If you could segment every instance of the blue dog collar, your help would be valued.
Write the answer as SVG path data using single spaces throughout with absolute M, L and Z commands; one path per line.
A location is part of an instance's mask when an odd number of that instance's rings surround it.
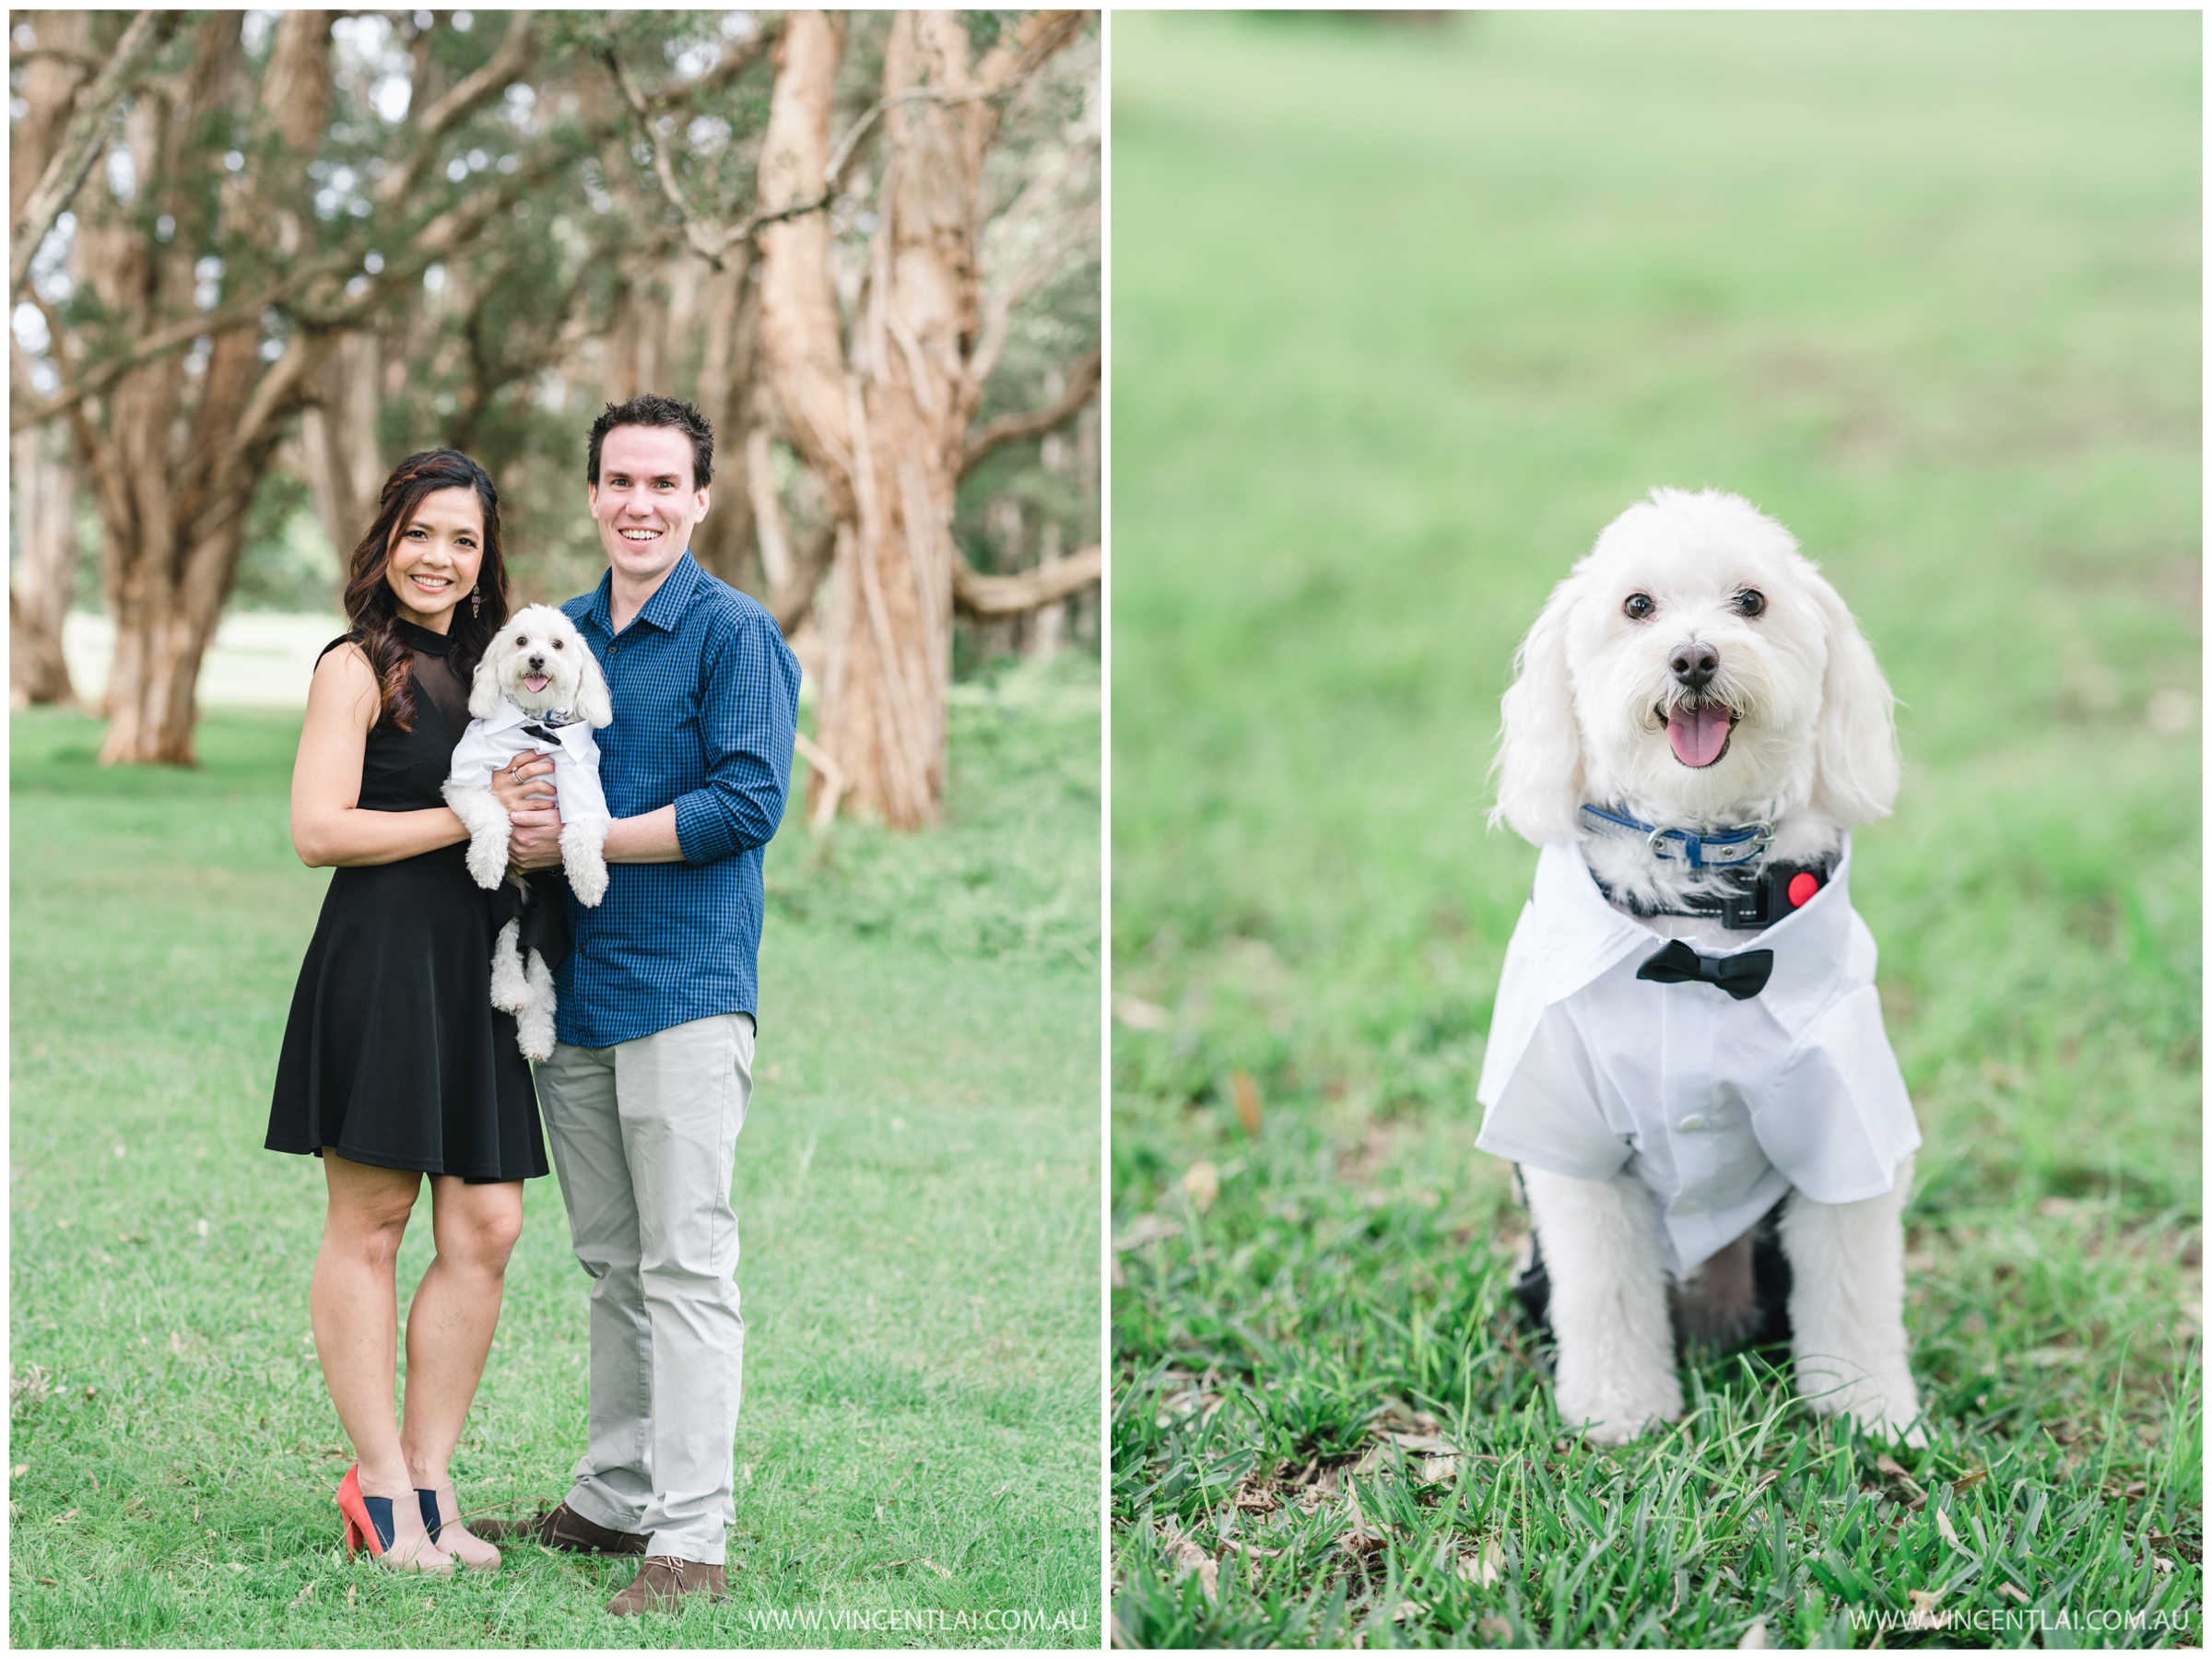
M 1651 826 L 1621 813 L 1584 803 L 1579 809 L 1583 829 L 1605 839 L 1641 841 L 1659 859 L 1686 862 L 1690 869 L 1723 868 L 1752 863 L 1762 856 L 1772 836 L 1771 824 L 1747 825 L 1710 833 Z

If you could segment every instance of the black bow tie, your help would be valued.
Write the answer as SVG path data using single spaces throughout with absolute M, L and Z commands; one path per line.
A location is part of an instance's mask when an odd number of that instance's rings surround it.
M 526 723 L 521 729 L 524 734 L 537 739 L 559 745 L 561 740 L 558 735 L 558 725 L 571 723 L 548 722 L 545 723 Z M 548 724 L 552 724 L 557 729 L 548 729 Z
M 1684 941 L 1674 940 L 1644 960 L 1638 970 L 1638 979 L 1670 983 L 1695 980 L 1715 985 L 1735 999 L 1743 1000 L 1759 994 L 1770 978 L 1774 954 L 1771 949 L 1758 949 L 1721 958 L 1701 956 Z

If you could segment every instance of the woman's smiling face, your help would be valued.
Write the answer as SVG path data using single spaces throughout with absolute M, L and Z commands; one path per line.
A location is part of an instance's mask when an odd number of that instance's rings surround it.
M 448 631 L 454 606 L 473 589 L 480 567 L 483 547 L 483 513 L 474 488 L 456 487 L 427 493 L 396 535 L 387 556 L 386 581 L 396 597 L 401 618 L 437 633 Z

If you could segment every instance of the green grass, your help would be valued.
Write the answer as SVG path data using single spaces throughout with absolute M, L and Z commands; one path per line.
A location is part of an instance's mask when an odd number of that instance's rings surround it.
M 765 935 L 756 1093 L 736 1163 L 748 1343 L 728 1603 L 619 1625 L 600 1611 L 631 1568 L 513 1549 L 499 1575 L 432 1584 L 345 1565 L 331 1493 L 349 1459 L 310 1343 L 304 1300 L 323 1210 L 319 1165 L 260 1149 L 282 1021 L 327 875 L 300 868 L 287 844 L 286 796 L 296 721 L 210 716 L 196 773 L 98 769 L 92 722 L 42 712 L 14 720 L 10 1637 L 17 1645 L 348 1646 L 880 1645 L 931 1644 L 1094 1646 L 1099 1639 L 1098 970 L 1077 965 L 1078 942 L 1096 957 L 1097 814 L 1072 804 L 1045 815 L 1049 844 L 1018 851 L 1032 877 L 979 929 L 971 893 L 888 935 L 796 917 L 809 891 L 793 871 L 823 853 L 795 823 L 768 854 L 778 901 Z M 455 1470 L 465 1505 L 560 1494 L 582 1441 L 586 1289 L 551 1178 L 530 1183 L 500 1327 Z M 978 697 L 956 715 L 952 841 L 1017 800 L 1062 799 L 1066 771 L 1098 752 L 1098 708 L 1062 681 L 1016 744 L 997 729 L 1018 717 Z M 1092 937 L 1058 923 L 1030 931 L 1062 949 L 999 955 L 1041 893 L 1090 881 Z M 428 1212 L 420 1208 L 399 1266 L 404 1297 L 428 1263 Z M 770 1616 L 873 1618 L 873 1630 L 777 1630 Z M 1046 1624 L 1016 1634 L 1004 1619 L 1029 1610 Z M 876 847 L 873 867 L 895 870 L 901 848 Z
M 1497 14 L 1424 29 L 1320 18 L 1123 15 L 1114 22 L 1113 974 L 1133 1020 L 1113 1030 L 1115 1634 L 1129 1643 L 1733 1644 L 1756 1621 L 1775 1645 L 1874 1641 L 1853 1619 L 1912 1610 L 1913 1591 L 1972 1623 L 1879 1640 L 2025 1644 L 2040 1611 L 2047 1644 L 2201 1641 L 2199 19 L 2184 14 Z M 1499 691 L 1541 598 L 1605 524 L 1654 483 L 1735 488 L 1789 524 L 1857 611 L 1899 694 L 1906 774 L 1895 818 L 1859 833 L 1853 897 L 1880 942 L 1888 1022 L 1926 1135 L 1909 1215 L 1910 1326 L 1936 1442 L 1887 1473 L 1875 1448 L 1815 1424 L 1761 1360 L 1700 1359 L 1684 1425 L 1618 1453 L 1569 1443 L 1505 1294 L 1524 1226 L 1499 1162 L 1474 1151 L 1475 1087 L 1500 964 L 1535 855 L 1482 823 Z M 2171 1616 L 2131 1630 L 2084 1630 L 2101 1609 Z M 1256 1139 L 1239 1123 L 1237 1073 L 1265 1110 Z

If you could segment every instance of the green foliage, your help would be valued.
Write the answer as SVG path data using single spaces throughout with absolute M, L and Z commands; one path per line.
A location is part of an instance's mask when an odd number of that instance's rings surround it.
M 307 485 L 291 473 L 275 469 L 265 475 L 249 512 L 229 605 L 242 610 L 332 613 L 337 611 L 344 576 L 339 552 L 333 548 L 312 503 Z
M 1127 15 L 1115 22 L 1114 990 L 1141 1005 L 1113 1036 L 1117 1621 L 1130 1641 L 1731 1645 L 1758 1619 L 1775 1645 L 1873 1641 L 1852 1618 L 1934 1593 L 1939 1611 L 2179 1609 L 2186 1629 L 2072 1634 L 2100 1643 L 2201 1639 L 2198 245 L 2195 19 L 2144 17 L 1488 13 L 1432 30 Z M 1910 1324 L 1936 1443 L 1901 1461 L 1927 1502 L 1803 1410 L 1762 1360 L 1697 1359 L 1688 1423 L 1622 1453 L 1557 1443 L 1549 1394 L 1505 1296 L 1524 1225 L 1499 1164 L 1471 1147 L 1489 1003 L 1535 853 L 1482 823 L 1499 691 L 1543 595 L 1610 519 L 1654 483 L 1735 488 L 1789 524 L 1858 614 L 1898 692 L 1906 779 L 1894 818 L 1859 832 L 1854 897 L 1880 942 L 1887 1020 L 1926 1135 L 1908 1222 Z M 1464 1454 L 1436 1479 L 1390 1430 Z M 1256 1142 L 1234 1111 L 1240 1069 L 1265 1103 Z
M 1099 1638 L 1098 978 L 1036 955 L 1001 962 L 778 913 L 766 928 L 756 1090 L 736 1162 L 748 1348 L 728 1604 L 619 1626 L 600 1612 L 632 1568 L 516 1548 L 499 1575 L 428 1583 L 344 1563 L 331 1496 L 348 1459 L 309 1339 L 305 1294 L 324 1206 L 319 1165 L 262 1150 L 271 1076 L 297 970 L 328 875 L 301 868 L 287 844 L 286 792 L 297 721 L 218 714 L 202 723 L 197 770 L 97 767 L 94 721 L 39 711 L 13 724 L 9 1636 L 18 1646 L 325 1646 L 903 1645 L 918 1615 L 943 1620 L 932 1644 L 1095 1646 Z M 454 1472 L 470 1508 L 559 1495 L 582 1436 L 585 1290 L 551 1179 L 530 1182 L 499 1332 Z M 429 1263 L 428 1215 L 419 1207 L 399 1261 L 403 1300 Z M 876 1618 L 875 1630 L 776 1630 L 775 1614 Z M 771 872 L 806 855 L 796 824 L 769 852 Z M 1048 1621 L 1017 1635 L 983 1617 L 1035 1609 Z
M 799 828 L 800 806 L 789 812 L 784 835 L 794 843 L 768 865 L 770 905 L 782 915 L 848 927 L 859 935 L 925 943 L 953 959 L 1029 961 L 1095 971 L 1099 959 L 1100 688 L 1096 661 L 1076 653 L 1008 669 L 994 678 L 955 687 L 950 723 L 950 776 L 946 822 L 924 835 L 903 834 L 845 818 L 813 832 Z M 794 767 L 793 800 L 803 803 L 807 776 L 802 761 Z

